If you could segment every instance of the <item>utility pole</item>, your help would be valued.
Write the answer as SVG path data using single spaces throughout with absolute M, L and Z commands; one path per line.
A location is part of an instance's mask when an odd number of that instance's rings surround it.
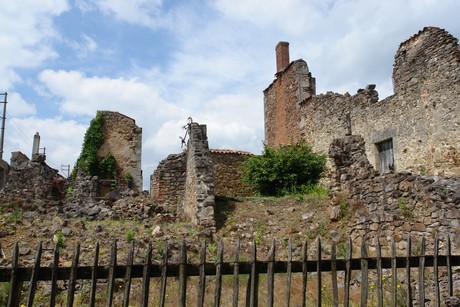
M 70 174 L 70 164 L 67 165 L 61 164 L 61 170 L 64 175 L 66 175 L 66 178 L 68 178 Z
M 0 103 L 3 103 L 3 114 L 1 118 L 2 120 L 1 132 L 0 149 L 0 161 L 2 161 L 3 160 L 4 144 L 5 123 L 6 118 L 6 114 L 7 96 L 7 92 L 0 94 L 4 96 L 4 101 Z

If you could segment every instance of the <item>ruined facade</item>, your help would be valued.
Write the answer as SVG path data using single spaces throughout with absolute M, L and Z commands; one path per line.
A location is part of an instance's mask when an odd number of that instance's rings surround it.
M 242 163 L 252 154 L 242 151 L 222 149 L 209 149 L 207 136 L 206 125 L 200 125 L 196 123 L 191 123 L 187 126 L 189 138 L 186 150 L 179 154 L 173 154 L 161 161 L 151 177 L 150 194 L 155 201 L 177 211 L 182 217 L 204 227 L 214 227 L 214 197 L 237 197 L 253 195 L 250 187 L 244 184 L 242 180 Z
M 277 66 L 276 80 L 264 91 L 265 141 L 268 146 L 273 147 L 302 139 L 306 140 L 317 151 L 327 152 L 329 145 L 334 139 L 351 133 L 364 136 L 367 156 L 372 166 L 382 173 L 397 171 L 408 171 L 449 176 L 460 174 L 460 49 L 457 39 L 444 30 L 433 27 L 427 27 L 401 44 L 396 54 L 393 73 L 394 94 L 380 101 L 374 85 L 369 85 L 354 95 L 331 93 L 316 95 L 316 81 L 312 76 L 304 59 L 289 62 L 288 43 L 280 43 L 277 47 Z
M 214 180 L 207 137 L 206 125 L 200 125 L 196 123 L 190 123 L 188 126 L 189 139 L 187 145 L 186 172 L 184 197 L 181 203 L 179 203 L 179 213 L 184 219 L 192 221 L 195 224 L 207 227 L 215 227 L 214 209 L 215 203 L 214 184 Z
M 248 152 L 236 150 L 220 149 L 210 149 L 215 185 L 215 192 L 216 196 L 230 198 L 252 196 L 254 193 L 253 189 L 249 186 L 243 183 L 242 179 L 243 177 L 243 169 L 242 165 L 246 160 L 252 154 Z
M 58 174 L 58 170 L 51 168 L 42 160 L 38 161 L 30 160 L 25 154 L 19 152 L 12 152 L 9 175 L 8 180 L 2 190 L 0 190 L 0 206 L 4 210 L 24 209 L 29 210 L 34 210 L 38 209 L 39 212 L 48 212 L 60 210 L 59 205 L 63 203 L 67 186 L 66 181 L 62 176 Z
M 142 143 L 142 129 L 136 125 L 135 120 L 127 116 L 117 112 L 107 111 L 97 111 L 102 115 L 103 121 L 104 142 L 99 149 L 96 155 L 101 159 L 112 154 L 117 163 L 117 171 L 120 175 L 121 179 L 132 178 L 134 184 L 132 188 L 139 191 L 142 191 L 142 172 L 141 165 Z
M 157 202 L 168 207 L 171 211 L 175 211 L 177 208 L 177 204 L 181 203 L 184 196 L 186 172 L 186 153 L 185 151 L 179 154 L 174 154 L 168 155 L 168 157 L 161 161 L 153 173 L 150 178 L 150 196 Z
M 381 176 L 369 162 L 366 156 L 364 139 L 360 136 L 350 135 L 333 141 L 329 149 L 329 154 L 333 162 L 333 172 L 331 172 L 331 190 L 332 200 L 338 210 L 346 209 L 350 217 L 348 221 L 348 232 L 352 240 L 359 241 L 362 237 L 374 239 L 378 238 L 383 247 L 389 247 L 393 238 L 398 243 L 398 248 L 404 248 L 405 240 L 408 234 L 420 237 L 424 236 L 430 241 L 434 240 L 434 235 L 438 233 L 443 241 L 448 234 L 453 241 L 455 250 L 460 248 L 460 213 L 458 209 L 460 205 L 460 177 L 444 178 L 419 175 L 407 172 L 388 174 Z

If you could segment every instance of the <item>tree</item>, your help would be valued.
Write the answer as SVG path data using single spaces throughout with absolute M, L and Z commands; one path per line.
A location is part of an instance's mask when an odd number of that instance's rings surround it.
M 261 195 L 272 196 L 282 196 L 287 194 L 300 192 L 304 186 L 317 184 L 320 180 L 321 176 L 325 169 L 326 159 L 326 155 L 313 152 L 311 146 L 302 141 L 298 142 L 290 145 L 281 145 L 276 149 L 270 148 L 265 145 L 261 156 L 250 157 L 244 165 L 244 181 L 257 189 Z

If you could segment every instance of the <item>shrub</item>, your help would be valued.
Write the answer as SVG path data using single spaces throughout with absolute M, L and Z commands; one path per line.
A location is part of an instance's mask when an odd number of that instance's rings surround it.
M 280 145 L 278 149 L 274 149 L 270 148 L 265 145 L 262 155 L 248 158 L 244 165 L 244 181 L 249 184 L 254 186 L 261 195 L 270 196 L 282 196 L 288 194 L 301 192 L 307 186 L 312 186 L 319 182 L 321 175 L 325 170 L 326 156 L 323 154 L 315 153 L 309 145 L 301 141 L 294 144 L 288 145 Z

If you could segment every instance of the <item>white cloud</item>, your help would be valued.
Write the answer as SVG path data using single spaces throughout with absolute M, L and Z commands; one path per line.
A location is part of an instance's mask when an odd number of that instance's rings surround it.
M 59 107 L 61 114 L 71 117 L 75 117 L 79 115 L 93 117 L 97 110 L 106 110 L 117 111 L 135 119 L 137 125 L 143 129 L 143 166 L 151 168 L 143 170 L 149 175 L 153 170 L 153 166 L 168 154 L 177 152 L 180 147 L 180 141 L 178 137 L 181 132 L 180 125 L 176 124 L 187 120 L 186 111 L 162 99 L 159 91 L 154 85 L 145 83 L 135 79 L 114 79 L 107 77 L 88 77 L 78 71 L 59 71 L 45 70 L 39 75 L 39 79 L 50 95 L 60 98 Z M 144 176 L 146 181 L 149 176 Z
M 7 116 L 18 117 L 32 115 L 36 115 L 36 107 L 34 104 L 30 104 L 25 101 L 21 96 L 20 94 L 15 92 L 12 92 L 7 94 Z M 1 96 L 2 98 L 3 100 L 3 96 Z
M 4 159 L 8 160 L 11 151 L 21 151 L 30 158 L 32 150 L 33 138 L 37 131 L 41 137 L 40 148 L 46 148 L 47 162 L 53 168 L 60 169 L 60 164 L 70 164 L 72 168 L 80 152 L 84 134 L 86 130 L 87 126 L 83 125 L 72 120 L 66 120 L 60 117 L 43 119 L 35 117 L 29 117 L 25 118 L 11 118 L 8 122 L 5 140 L 5 150 Z
M 76 51 L 77 57 L 82 58 L 86 57 L 95 51 L 98 47 L 98 45 L 96 41 L 91 37 L 89 35 L 83 34 L 80 41 L 79 42 L 75 41 L 70 42 L 70 46 Z
M 0 85 L 9 88 L 22 79 L 14 69 L 23 68 L 36 67 L 46 60 L 57 56 L 50 44 L 50 39 L 59 35 L 55 30 L 52 23 L 53 18 L 68 9 L 67 1 L 63 0 L 40 1 L 30 0 L 24 1 L 4 1 L 1 6 L 0 15 L 0 56 L 0 74 L 2 78 Z
M 45 70 L 39 74 L 39 80 L 43 83 L 51 94 L 61 98 L 60 107 L 60 111 L 70 116 L 79 115 L 94 115 L 97 110 L 116 110 L 134 118 L 143 119 L 157 119 L 166 120 L 170 118 L 174 118 L 182 113 L 182 110 L 175 106 L 166 102 L 160 97 L 160 93 L 155 87 L 132 78 L 133 79 L 124 79 L 122 78 L 114 79 L 107 77 L 87 77 L 83 73 L 76 71 L 62 71 Z
M 171 21 L 170 16 L 162 11 L 163 0 L 132 0 L 128 1 L 122 0 L 99 0 L 95 1 L 79 0 L 76 5 L 83 11 L 89 11 L 97 9 L 101 11 L 105 14 L 114 16 L 118 20 L 132 24 L 144 26 L 151 28 L 164 27 L 169 25 Z
M 197 112 L 193 117 L 194 121 L 207 125 L 209 144 L 210 148 L 222 148 L 246 150 L 255 153 L 260 152 L 262 146 L 263 136 L 263 105 L 260 97 L 256 96 L 250 96 L 246 94 L 236 94 L 232 95 L 221 95 L 205 103 L 204 112 Z
M 331 1 L 321 1 L 321 4 L 317 4 L 313 1 L 295 0 L 286 0 L 282 1 L 274 0 L 262 0 L 242 1 L 237 4 L 231 0 L 216 0 L 215 5 L 216 9 L 226 16 L 248 22 L 253 24 L 260 28 L 264 28 L 269 27 L 275 30 L 279 30 L 283 32 L 294 33 L 299 33 L 309 28 L 315 28 L 315 22 L 324 14 L 326 14 Z

